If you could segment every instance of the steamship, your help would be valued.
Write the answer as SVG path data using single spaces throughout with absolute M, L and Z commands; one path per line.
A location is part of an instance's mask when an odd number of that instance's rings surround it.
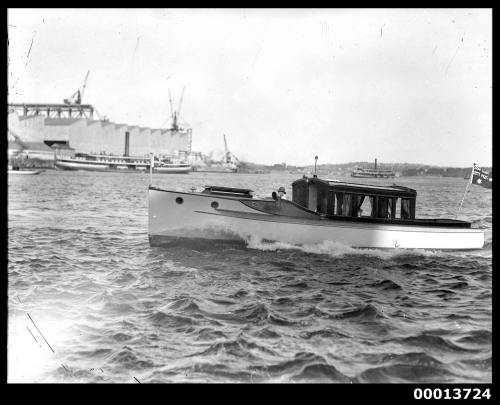
M 121 172 L 147 172 L 150 168 L 151 162 L 151 158 L 147 157 L 121 156 L 94 154 L 76 153 L 74 157 L 70 158 L 55 158 L 55 165 L 56 169 L 69 170 L 100 171 Z M 178 174 L 184 174 L 192 171 L 191 165 L 184 163 L 174 163 L 168 158 L 162 158 L 154 157 L 153 173 Z
M 394 178 L 396 173 L 392 170 L 385 169 L 381 169 L 377 167 L 377 158 L 375 160 L 374 168 L 365 168 L 357 167 L 351 172 L 351 177 L 364 178 Z

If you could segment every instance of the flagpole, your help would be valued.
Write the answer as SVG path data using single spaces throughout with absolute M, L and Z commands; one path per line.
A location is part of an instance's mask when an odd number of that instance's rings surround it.
M 468 190 L 470 186 L 472 183 L 474 171 L 476 165 L 474 162 L 473 165 L 469 180 L 466 187 L 464 194 L 457 211 L 456 214 L 455 218 L 456 220 L 461 209 L 465 198 Z

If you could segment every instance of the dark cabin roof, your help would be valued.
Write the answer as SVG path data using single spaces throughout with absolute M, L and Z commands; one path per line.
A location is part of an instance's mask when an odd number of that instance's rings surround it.
M 387 185 L 374 185 L 344 182 L 333 180 L 316 178 L 314 177 L 309 177 L 296 180 L 292 183 L 292 187 L 302 182 L 317 183 L 325 185 L 339 192 L 347 192 L 369 195 L 375 195 L 391 197 L 399 197 L 416 198 L 417 192 L 413 189 L 407 187 L 394 185 L 391 186 Z
M 206 194 L 222 195 L 240 197 L 248 198 L 252 198 L 252 194 L 253 190 L 247 189 L 236 188 L 228 187 L 216 186 L 206 185 L 203 193 Z

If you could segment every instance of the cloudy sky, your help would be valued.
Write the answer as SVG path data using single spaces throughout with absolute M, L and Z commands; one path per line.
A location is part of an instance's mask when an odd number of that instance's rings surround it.
M 353 161 L 407 162 L 466 167 L 474 162 L 486 166 L 492 165 L 492 14 L 490 9 L 262 9 L 93 9 L 9 9 L 8 13 L 9 57 L 9 102 L 61 102 L 80 87 L 87 70 L 90 74 L 83 102 L 94 105 L 100 113 L 115 122 L 154 127 L 165 125 L 170 115 L 169 88 L 177 107 L 183 87 L 185 92 L 181 110 L 182 119 L 193 128 L 193 149 L 206 153 L 223 148 L 223 133 L 227 136 L 230 150 L 241 159 L 261 163 L 313 164 L 315 155 L 319 155 L 319 163 L 341 163 Z

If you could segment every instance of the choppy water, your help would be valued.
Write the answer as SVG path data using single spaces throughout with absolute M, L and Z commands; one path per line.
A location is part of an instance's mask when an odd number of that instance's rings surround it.
M 491 382 L 492 336 L 492 191 L 473 185 L 460 215 L 486 231 L 487 244 L 483 250 L 465 252 L 358 250 L 332 243 L 298 248 L 281 244 L 265 244 L 254 238 L 241 245 L 218 243 L 174 244 L 159 248 L 150 248 L 147 236 L 147 174 L 132 174 L 47 171 L 38 176 L 10 176 L 8 183 L 8 315 L 8 382 L 216 382 Z M 289 188 L 296 176 L 289 174 L 193 174 L 185 175 L 154 175 L 154 185 L 178 189 L 213 184 L 252 188 L 267 196 L 281 184 Z M 418 189 L 417 216 L 453 217 L 467 181 L 455 178 L 400 178 L 395 182 Z M 28 313 L 53 350 L 40 337 Z

